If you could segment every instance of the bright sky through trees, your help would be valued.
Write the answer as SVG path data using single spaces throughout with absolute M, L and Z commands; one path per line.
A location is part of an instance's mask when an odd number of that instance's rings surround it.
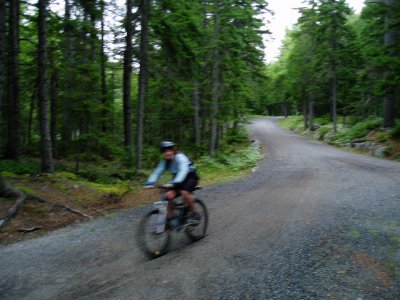
M 268 63 L 276 59 L 280 52 L 279 48 L 281 47 L 283 38 L 285 37 L 285 32 L 286 28 L 290 29 L 293 24 L 298 20 L 299 14 L 296 8 L 304 6 L 304 0 L 291 0 L 287 1 L 277 0 L 269 0 L 269 8 L 275 13 L 272 18 L 268 15 L 266 19 L 271 20 L 268 29 L 272 32 L 272 36 L 268 37 L 265 42 L 266 49 L 265 50 L 266 55 L 265 59 Z M 347 0 L 346 2 L 358 13 L 359 13 L 364 5 L 364 0 Z

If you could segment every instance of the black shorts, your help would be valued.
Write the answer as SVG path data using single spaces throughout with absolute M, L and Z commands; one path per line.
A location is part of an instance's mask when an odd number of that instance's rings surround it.
M 183 191 L 193 192 L 198 183 L 199 179 L 198 174 L 197 176 L 196 172 L 189 172 L 187 176 L 184 181 L 174 186 L 174 190 L 178 191 L 185 190 Z

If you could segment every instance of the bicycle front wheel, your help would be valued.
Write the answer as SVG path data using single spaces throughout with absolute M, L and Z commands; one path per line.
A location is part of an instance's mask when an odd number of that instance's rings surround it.
M 198 224 L 189 226 L 185 231 L 186 235 L 193 241 L 196 241 L 201 239 L 206 235 L 208 224 L 208 212 L 207 208 L 204 203 L 204 202 L 199 199 L 195 198 L 195 207 L 196 211 L 200 216 L 200 220 Z
M 141 221 L 138 228 L 138 239 L 139 245 L 144 252 L 151 258 L 155 258 L 163 255 L 167 253 L 168 248 L 170 241 L 170 230 L 165 228 L 164 232 L 158 233 L 157 230 L 157 225 L 156 225 L 159 215 L 158 210 L 152 210 L 145 215 Z

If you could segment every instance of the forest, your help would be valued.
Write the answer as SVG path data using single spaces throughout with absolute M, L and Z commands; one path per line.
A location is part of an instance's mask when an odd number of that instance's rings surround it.
M 158 155 L 157 144 L 164 139 L 173 140 L 196 155 L 211 154 L 218 148 L 228 126 L 237 127 L 241 117 L 253 109 L 257 109 L 264 93 L 263 35 L 261 14 L 267 12 L 267 3 L 263 1 L 176 1 L 172 0 L 152 1 L 145 0 L 109 1 L 96 0 L 30 1 L 1 1 L 0 14 L 0 62 L 1 136 L 0 147 L 4 160 L 17 160 L 24 156 L 41 157 L 40 171 L 46 173 L 54 172 L 54 159 L 64 158 L 75 161 L 102 159 L 120 159 L 140 172 L 142 165 Z
M 304 128 L 315 130 L 315 117 L 326 116 L 332 124 L 335 134 L 338 129 L 338 121 L 344 119 L 351 125 L 374 116 L 377 121 L 377 127 L 392 128 L 393 136 L 399 137 L 400 126 L 396 121 L 399 117 L 400 47 L 399 39 L 400 27 L 400 1 L 395 0 L 379 1 L 367 1 L 360 15 L 354 14 L 345 1 L 325 0 L 327 1 L 306 1 L 307 6 L 300 8 L 301 16 L 293 29 L 288 31 L 281 54 L 278 60 L 266 66 L 266 97 L 263 102 L 269 114 L 299 114 L 303 115 Z
M 40 157 L 40 172 L 51 173 L 55 171 L 55 161 L 62 159 L 75 162 L 75 170 L 78 174 L 80 161 L 103 160 L 120 160 L 138 172 L 154 164 L 157 154 L 157 143 L 164 139 L 173 140 L 197 157 L 208 154 L 212 156 L 224 141 L 226 135 L 234 135 L 247 114 L 280 115 L 303 114 L 305 127 L 314 130 L 314 117 L 328 115 L 335 131 L 338 118 L 349 116 L 353 123 L 370 116 L 381 117 L 383 128 L 395 127 L 399 112 L 400 49 L 398 44 L 400 1 L 392 0 L 367 2 L 361 14 L 356 16 L 344 0 L 305 1 L 297 24 L 288 32 L 279 60 L 268 64 L 262 59 L 266 50 L 262 40 L 268 35 L 268 20 L 274 13 L 268 9 L 268 1 L 219 0 L 215 1 L 130 0 L 124 1 L 82 0 L 49 1 L 11 0 L 0 3 L 0 149 L 3 160 L 19 161 L 21 157 Z

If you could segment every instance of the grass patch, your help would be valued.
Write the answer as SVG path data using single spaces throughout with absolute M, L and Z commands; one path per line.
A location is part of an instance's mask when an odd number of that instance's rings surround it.
M 338 116 L 337 129 L 336 133 L 333 132 L 333 125 L 329 121 L 329 116 L 315 117 L 315 125 L 319 127 L 313 131 L 304 131 L 304 121 L 303 116 L 292 116 L 278 121 L 279 125 L 294 132 L 301 133 L 307 137 L 324 141 L 329 144 L 350 149 L 354 145 L 358 143 L 366 143 L 364 149 L 354 150 L 358 153 L 368 153 L 375 156 L 385 157 L 394 160 L 400 160 L 400 134 L 400 120 L 396 120 L 396 125 L 389 131 L 382 129 L 383 121 L 382 117 L 371 116 L 367 118 L 362 118 L 355 116 L 347 116 L 349 117 Z M 382 156 L 382 152 L 376 151 L 379 147 L 385 147 Z
M 336 135 L 335 140 L 340 143 L 347 143 L 355 140 L 358 139 L 366 137 L 372 130 L 377 129 L 381 127 L 383 123 L 383 119 L 379 117 L 371 117 L 368 119 L 360 122 L 349 128 L 349 129 L 339 133 Z
M 40 164 L 39 160 L 30 158 L 22 158 L 18 161 L 12 160 L 0 160 L 0 170 L 7 172 L 10 174 L 22 175 L 23 174 L 35 174 L 39 172 L 40 168 Z
M 196 165 L 199 171 L 202 183 L 205 184 L 219 183 L 231 181 L 247 175 L 251 173 L 252 169 L 256 166 L 263 156 L 259 150 L 250 145 L 242 145 L 238 146 L 231 146 L 227 147 L 222 151 L 217 152 L 214 157 L 206 156 L 201 157 L 197 162 Z
M 389 132 L 390 137 L 395 140 L 400 140 L 400 119 L 397 119 L 395 125 Z
M 304 128 L 304 121 L 303 116 L 290 116 L 286 118 L 279 120 L 278 123 L 284 128 L 295 131 L 299 130 L 300 128 Z

